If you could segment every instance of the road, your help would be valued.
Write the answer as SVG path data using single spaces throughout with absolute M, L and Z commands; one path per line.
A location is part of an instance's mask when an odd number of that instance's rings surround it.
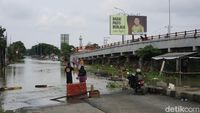
M 94 107 L 95 107 L 106 113 L 164 113 L 169 112 L 169 105 L 172 109 L 172 107 L 177 107 L 194 108 L 198 108 L 200 113 L 200 104 L 191 102 L 184 102 L 178 99 L 175 99 L 170 97 L 158 95 L 152 95 L 148 94 L 144 96 L 145 95 L 134 95 L 129 91 L 127 92 L 119 93 L 115 94 L 102 96 L 101 98 L 92 98 L 87 101 L 88 103 Z
M 117 93 L 111 94 L 103 95 L 99 98 L 92 98 L 84 100 L 80 100 L 80 101 L 75 103 L 71 103 L 69 102 L 65 104 L 60 106 L 49 107 L 35 108 L 37 109 L 32 108 L 24 109 L 19 113 L 53 113 L 57 112 L 62 113 L 81 113 L 79 112 L 86 113 L 182 113 L 183 111 L 178 112 L 178 111 L 171 112 L 172 107 L 192 108 L 192 112 L 185 112 L 183 113 L 194 113 L 199 113 L 200 111 L 194 112 L 193 111 L 196 111 L 193 109 L 197 108 L 200 109 L 200 105 L 198 103 L 190 102 L 184 102 L 178 99 L 175 99 L 170 97 L 159 95 L 149 95 L 151 94 L 143 95 L 133 95 L 131 91 L 129 90 L 130 91 L 125 91 Z M 171 109 L 168 109 L 170 105 Z

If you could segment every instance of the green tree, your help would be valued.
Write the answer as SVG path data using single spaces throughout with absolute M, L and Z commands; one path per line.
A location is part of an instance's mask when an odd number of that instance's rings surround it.
M 6 39 L 4 35 L 4 33 L 6 30 L 6 29 L 0 26 L 0 68 L 4 67 L 5 65 L 5 53 L 6 43 Z
M 5 33 L 6 29 L 0 26 L 0 48 L 5 48 L 6 46 L 6 42 L 4 38 L 5 36 L 4 35 L 4 31 Z
M 19 41 L 12 43 L 8 48 L 8 52 L 7 56 L 9 61 L 11 62 L 15 62 L 20 59 L 23 59 L 25 54 L 26 54 L 26 49 L 24 45 L 21 41 Z
M 32 55 L 37 55 L 44 56 L 53 54 L 58 55 L 60 55 L 60 50 L 55 46 L 48 44 L 44 43 L 40 43 L 40 44 L 32 46 L 32 48 L 28 50 L 27 49 L 27 54 Z
M 75 51 L 75 47 L 66 43 L 61 43 L 61 54 L 64 58 L 65 61 L 68 61 L 70 57 L 71 54 Z
M 142 68 L 144 58 L 145 60 L 149 60 L 153 57 L 161 54 L 161 52 L 158 48 L 154 48 L 152 45 L 148 45 L 143 48 L 141 48 L 135 51 L 136 54 L 139 58 L 139 67 Z

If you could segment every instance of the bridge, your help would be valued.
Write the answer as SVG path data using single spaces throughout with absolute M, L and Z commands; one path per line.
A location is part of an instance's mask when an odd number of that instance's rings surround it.
M 200 49 L 200 29 L 198 29 L 194 30 L 181 32 L 177 32 L 169 34 L 160 35 L 145 37 L 144 39 L 128 40 L 124 42 L 117 42 L 106 45 L 101 46 L 100 48 L 92 51 L 84 51 L 75 53 L 71 55 L 71 59 L 75 57 L 76 58 L 81 58 L 85 60 L 85 61 L 89 61 L 91 63 L 95 62 L 100 63 L 109 63 L 113 60 L 112 59 L 119 59 L 123 60 L 127 62 L 130 62 L 131 57 L 134 57 L 135 53 L 135 51 L 148 45 L 152 45 L 154 47 L 158 48 L 163 52 L 165 53 L 170 52 L 186 52 L 199 51 Z M 117 60 L 118 63 L 119 60 Z

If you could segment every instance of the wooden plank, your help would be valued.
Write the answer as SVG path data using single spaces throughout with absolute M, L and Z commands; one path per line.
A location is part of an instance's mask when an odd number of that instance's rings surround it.
M 18 87 L 1 87 L 0 90 L 1 91 L 13 90 L 22 89 L 22 87 L 20 86 L 16 86 Z

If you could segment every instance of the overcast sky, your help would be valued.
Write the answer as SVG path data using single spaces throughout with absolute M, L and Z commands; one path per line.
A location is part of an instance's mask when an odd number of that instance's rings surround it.
M 75 46 L 79 45 L 79 36 L 82 35 L 84 44 L 87 44 L 88 42 L 97 43 L 101 45 L 103 44 L 103 37 L 110 37 L 109 42 L 117 41 L 121 41 L 121 36 L 109 36 L 109 15 L 120 13 L 120 10 L 116 10 L 114 7 L 123 9 L 126 13 L 130 14 L 138 14 L 142 15 L 147 16 L 147 34 L 152 35 L 163 34 L 167 32 L 168 18 L 168 0 L 0 0 L 0 25 L 7 29 L 8 34 L 9 42 L 19 41 L 24 42 L 25 46 L 29 48 L 34 45 L 40 43 L 48 43 L 60 47 L 60 34 L 65 33 L 70 35 L 70 44 Z M 198 29 L 200 28 L 200 0 L 171 0 L 171 14 L 172 32 L 179 31 Z M 126 39 L 130 39 L 130 37 L 126 36 Z

